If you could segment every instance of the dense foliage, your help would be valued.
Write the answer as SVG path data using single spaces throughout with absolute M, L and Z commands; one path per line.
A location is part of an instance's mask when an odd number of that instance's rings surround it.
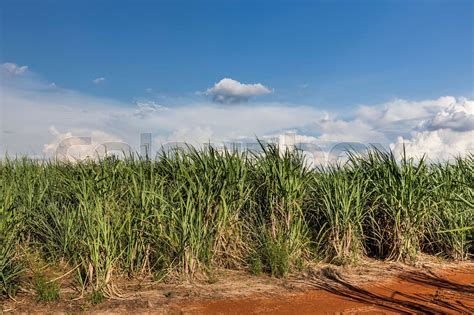
M 414 160 L 374 150 L 365 155 L 351 155 L 347 163 L 318 168 L 308 168 L 302 155 L 296 151 L 281 154 L 276 146 L 269 145 L 259 154 L 189 148 L 161 154 L 156 160 L 106 158 L 100 161 L 64 162 L 42 162 L 29 159 L 5 159 L 0 162 L 0 237 L 0 291 L 11 296 L 19 284 L 26 254 L 35 251 L 49 264 L 64 262 L 75 268 L 77 284 L 82 287 L 110 296 L 115 294 L 114 279 L 121 274 L 132 277 L 153 276 L 158 280 L 167 277 L 194 277 L 206 275 L 215 268 L 248 269 L 255 273 L 264 272 L 277 276 L 302 268 L 310 261 L 324 260 L 339 264 L 353 262 L 365 256 L 382 259 L 414 261 L 421 252 L 453 259 L 466 259 L 472 255 L 474 215 L 474 155 L 456 159 L 450 163 L 428 164 L 424 159 Z

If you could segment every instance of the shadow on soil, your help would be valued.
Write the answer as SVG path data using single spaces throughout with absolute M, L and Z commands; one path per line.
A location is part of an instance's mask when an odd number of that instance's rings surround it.
M 351 284 L 344 280 L 334 269 L 327 267 L 318 272 L 314 277 L 311 284 L 318 288 L 339 296 L 363 303 L 370 304 L 391 311 L 404 314 L 422 313 L 427 314 L 453 313 L 474 314 L 474 306 L 465 304 L 466 301 L 474 302 L 474 285 L 468 285 L 458 284 L 443 278 L 429 271 L 425 272 L 404 272 L 398 277 L 403 281 L 402 285 L 414 284 L 420 286 L 421 290 L 419 293 L 407 293 L 400 291 L 382 287 L 374 292 L 369 291 Z

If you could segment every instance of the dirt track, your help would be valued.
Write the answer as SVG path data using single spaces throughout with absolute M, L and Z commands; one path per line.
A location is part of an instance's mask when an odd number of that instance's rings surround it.
M 245 273 L 225 272 L 217 283 L 210 284 L 206 283 L 182 285 L 164 285 L 148 286 L 141 284 L 132 288 L 134 292 L 131 298 L 120 300 L 110 300 L 94 306 L 84 300 L 72 301 L 64 301 L 54 304 L 37 304 L 31 296 L 19 297 L 16 303 L 9 301 L 3 307 L 3 311 L 47 313 L 53 312 L 62 313 L 71 312 L 116 313 L 201 314 L 299 314 L 388 314 L 411 313 L 436 314 L 443 313 L 454 314 L 459 313 L 474 314 L 474 263 L 469 263 L 440 266 L 426 266 L 414 268 L 393 264 L 377 264 L 349 269 L 331 266 L 324 266 L 302 277 L 285 280 L 274 279 L 267 277 L 250 277 Z
M 437 313 L 455 313 L 474 314 L 474 270 L 470 269 L 459 270 L 451 269 L 440 273 L 432 272 L 405 272 L 396 277 L 389 279 L 384 284 L 354 285 L 342 279 L 335 273 L 329 270 L 323 271 L 321 277 L 313 282 L 314 288 L 300 294 L 276 297 L 260 297 L 241 299 L 232 299 L 192 303 L 180 309 L 206 314 L 292 314 L 316 314 L 339 313 L 375 314 L 422 313 L 426 314 Z

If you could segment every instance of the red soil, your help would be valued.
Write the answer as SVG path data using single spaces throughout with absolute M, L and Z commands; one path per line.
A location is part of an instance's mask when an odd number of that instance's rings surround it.
M 326 314 L 330 313 L 357 314 L 397 314 L 404 313 L 441 314 L 453 314 L 457 313 L 474 314 L 474 269 L 469 268 L 462 270 L 445 270 L 441 272 L 404 272 L 397 276 L 385 280 L 383 284 L 374 283 L 360 286 L 352 284 L 344 280 L 334 273 L 328 272 L 320 278 L 312 281 L 314 288 L 300 294 L 275 297 L 256 297 L 241 299 L 232 299 L 194 302 L 180 308 L 182 310 L 205 314 Z
M 435 265 L 412 268 L 403 265 L 377 262 L 365 264 L 358 268 L 346 268 L 330 266 L 315 268 L 314 271 L 302 277 L 284 280 L 267 277 L 250 277 L 245 273 L 223 271 L 217 283 L 193 283 L 185 285 L 141 284 L 130 286 L 122 286 L 125 292 L 134 293 L 127 299 L 105 301 L 98 305 L 92 305 L 87 298 L 80 300 L 67 299 L 68 293 L 63 291 L 61 302 L 50 304 L 36 303 L 32 294 L 20 294 L 16 302 L 8 301 L 1 306 L 5 313 L 75 313 L 84 312 L 89 313 L 114 314 L 118 313 L 179 314 L 336 314 L 474 314 L 474 263 Z

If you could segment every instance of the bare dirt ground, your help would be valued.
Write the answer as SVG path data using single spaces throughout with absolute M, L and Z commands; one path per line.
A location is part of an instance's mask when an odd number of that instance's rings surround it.
M 15 301 L 9 300 L 3 301 L 2 309 L 4 313 L 81 313 L 114 314 L 118 313 L 155 314 L 342 314 L 474 314 L 474 262 L 442 264 L 427 262 L 412 268 L 402 264 L 367 261 L 357 267 L 338 267 L 331 265 L 318 265 L 304 275 L 291 276 L 286 279 L 277 279 L 266 276 L 254 277 L 245 272 L 221 271 L 217 277 L 217 282 L 198 282 L 182 284 L 158 284 L 144 281 L 132 283 L 127 282 L 119 287 L 126 297 L 118 299 L 110 299 L 93 306 L 88 298 L 77 299 L 77 292 L 67 288 L 61 289 L 61 301 L 47 304 L 35 302 L 34 294 L 20 293 Z

